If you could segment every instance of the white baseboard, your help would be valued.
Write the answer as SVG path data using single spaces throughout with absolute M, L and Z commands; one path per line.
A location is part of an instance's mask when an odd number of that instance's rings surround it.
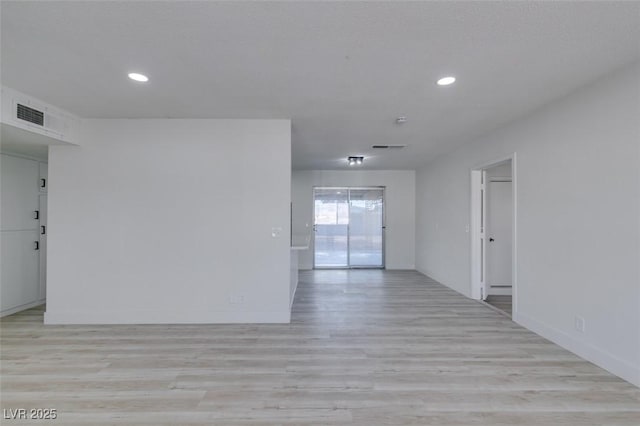
M 566 333 L 556 329 L 523 314 L 518 312 L 514 312 L 513 319 L 516 323 L 562 347 L 638 387 L 640 387 L 640 366 L 621 359 L 601 349 L 573 337 Z M 451 289 L 469 298 L 471 296 L 463 293 L 443 283 L 447 282 L 427 270 L 422 270 L 418 268 L 419 272 L 433 279 Z
M 295 294 L 297 290 L 299 283 L 299 277 L 296 281 L 295 286 L 293 289 L 293 290 L 290 295 L 290 301 L 289 310 L 291 311 L 295 297 Z
M 208 311 L 141 311 L 76 311 L 58 312 L 47 310 L 44 315 L 44 323 L 48 325 L 81 324 L 229 324 L 286 323 L 290 323 L 290 311 L 240 312 Z
M 7 309 L 4 310 L 0 312 L 0 317 L 2 317 L 10 315 L 35 307 L 45 304 L 45 300 L 40 300 L 38 301 L 37 301 L 25 304 L 15 307 Z
M 521 313 L 516 313 L 513 318 L 515 322 L 583 358 L 640 388 L 640 366 L 631 363 L 621 359 L 601 349 L 579 340 L 564 332 L 551 327 Z

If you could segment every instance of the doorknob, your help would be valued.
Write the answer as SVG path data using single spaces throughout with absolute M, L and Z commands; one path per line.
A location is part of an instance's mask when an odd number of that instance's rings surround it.
M 495 241 L 494 238 L 490 238 L 489 240 L 490 242 L 494 242 Z

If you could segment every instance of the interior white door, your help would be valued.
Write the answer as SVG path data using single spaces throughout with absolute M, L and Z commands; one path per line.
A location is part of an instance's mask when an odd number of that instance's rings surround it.
M 513 206 L 512 181 L 489 181 L 486 197 L 487 202 L 486 211 L 487 235 L 486 250 L 486 257 L 487 273 L 486 278 L 489 294 L 510 294 L 512 283 L 512 218 Z
M 39 209 L 40 227 L 39 232 L 40 234 L 39 239 L 40 243 L 39 250 L 39 269 L 40 273 L 39 280 L 39 299 L 43 302 L 46 298 L 46 281 L 47 259 L 47 235 L 48 231 L 47 218 L 47 195 L 42 193 L 39 197 Z

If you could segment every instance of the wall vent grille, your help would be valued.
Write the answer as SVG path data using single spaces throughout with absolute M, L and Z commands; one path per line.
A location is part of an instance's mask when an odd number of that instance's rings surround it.
M 393 145 L 372 145 L 372 148 L 375 149 L 401 149 L 406 147 L 408 145 L 400 144 L 397 144 Z
M 44 114 L 43 112 L 23 105 L 18 103 L 17 106 L 17 118 L 40 126 L 44 126 Z

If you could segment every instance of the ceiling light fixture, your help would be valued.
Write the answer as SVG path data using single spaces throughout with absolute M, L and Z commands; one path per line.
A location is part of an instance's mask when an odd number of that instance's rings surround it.
M 133 72 L 128 74 L 128 77 L 133 80 L 139 82 L 146 82 L 149 80 L 147 76 L 143 74 L 137 73 L 133 73 Z
M 407 122 L 407 117 L 405 116 L 400 116 L 396 118 L 396 123 L 400 125 L 401 125 Z
M 356 165 L 360 165 L 363 163 L 364 157 L 360 156 L 349 156 L 348 159 L 348 164 L 351 166 Z
M 452 76 L 446 76 L 437 80 L 437 85 L 442 86 L 447 86 L 453 84 L 456 80 L 456 78 Z

